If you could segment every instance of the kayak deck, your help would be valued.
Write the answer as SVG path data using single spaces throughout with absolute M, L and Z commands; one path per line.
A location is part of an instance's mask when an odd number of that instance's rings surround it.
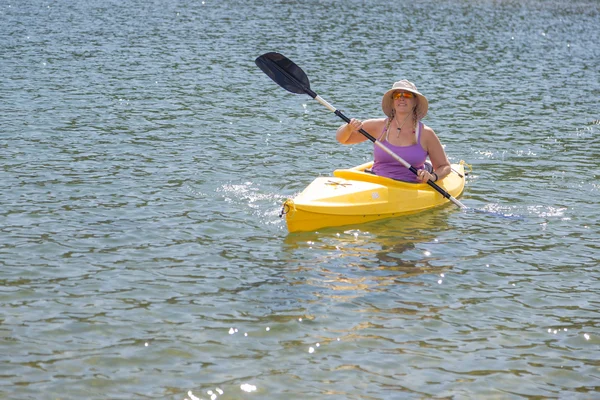
M 381 219 L 416 213 L 450 202 L 428 184 L 403 182 L 375 175 L 366 171 L 372 167 L 373 161 L 353 168 L 335 170 L 332 177 L 318 177 L 295 198 L 286 200 L 283 207 L 289 232 L 311 231 L 326 227 L 358 224 Z M 453 172 L 436 183 L 455 198 L 463 192 L 465 182 L 463 162 L 452 165 Z

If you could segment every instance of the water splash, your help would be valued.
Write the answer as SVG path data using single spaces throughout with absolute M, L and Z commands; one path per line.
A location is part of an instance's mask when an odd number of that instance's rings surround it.
M 474 208 L 468 208 L 463 211 L 469 213 L 474 213 L 483 214 L 510 220 L 525 220 L 524 216 L 514 213 L 501 211 L 501 207 L 496 204 L 491 204 L 486 206 L 482 209 Z

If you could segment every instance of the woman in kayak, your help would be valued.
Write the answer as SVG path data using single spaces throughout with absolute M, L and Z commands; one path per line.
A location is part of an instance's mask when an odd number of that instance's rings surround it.
M 436 181 L 445 177 L 451 172 L 451 167 L 444 150 L 435 132 L 429 127 L 423 124 L 421 120 L 428 112 L 428 100 L 419 92 L 414 84 L 406 80 L 402 80 L 394 83 L 393 87 L 385 93 L 382 99 L 382 109 L 388 118 L 370 119 L 363 121 L 351 119 L 350 123 L 340 126 L 337 131 L 336 138 L 341 144 L 356 144 L 368 139 L 358 131 L 362 128 L 370 133 L 375 131 L 380 136 L 376 139 L 419 171 L 417 176 L 375 144 L 374 149 L 374 161 L 372 172 L 378 175 L 408 182 L 425 182 L 429 180 Z M 431 164 L 426 162 L 428 156 Z

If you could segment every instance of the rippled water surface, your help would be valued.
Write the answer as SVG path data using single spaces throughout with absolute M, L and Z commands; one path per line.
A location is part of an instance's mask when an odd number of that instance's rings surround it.
M 598 206 L 600 167 L 600 4 L 596 1 L 281 1 L 24 1 L 0 4 L 0 377 L 0 397 L 10 399 L 321 399 L 496 399 L 529 398 L 591 399 L 600 396 L 600 221 Z M 380 96 L 401 77 L 414 81 L 431 102 L 426 122 L 438 133 L 452 162 L 464 160 L 474 167 L 461 200 L 473 209 L 521 216 L 515 220 L 445 207 L 424 214 L 303 234 L 289 234 L 279 214 L 281 202 L 303 190 L 315 177 L 371 159 L 371 145 L 342 146 L 333 139 L 341 120 L 309 97 L 285 92 L 258 69 L 253 59 L 269 50 L 284 53 L 307 71 L 314 91 L 353 118 L 381 117 Z

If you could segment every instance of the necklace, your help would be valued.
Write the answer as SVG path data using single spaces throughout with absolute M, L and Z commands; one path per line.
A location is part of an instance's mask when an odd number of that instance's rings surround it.
M 397 125 L 397 129 L 398 133 L 397 134 L 397 138 L 399 138 L 401 131 L 402 128 L 405 123 L 410 116 L 410 114 L 407 114 L 407 115 L 403 121 L 402 124 L 398 124 L 398 122 L 396 118 L 396 115 L 394 115 L 394 119 Z M 414 135 L 415 131 L 413 128 L 413 133 Z

